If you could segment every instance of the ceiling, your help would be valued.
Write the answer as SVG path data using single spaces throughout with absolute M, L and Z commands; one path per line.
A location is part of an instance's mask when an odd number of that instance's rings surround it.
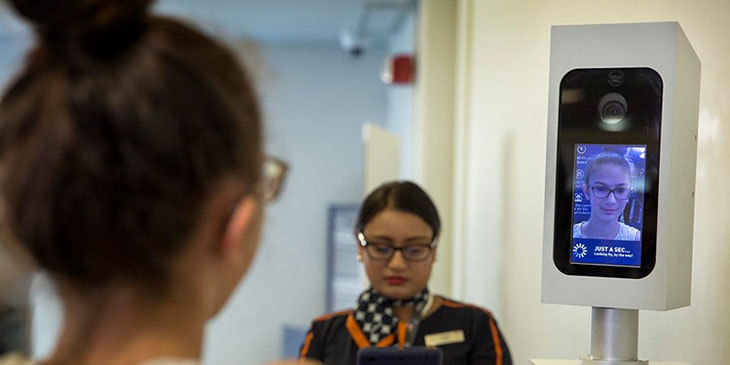
M 397 17 L 398 11 L 392 7 L 411 3 L 415 0 L 158 0 L 155 7 L 156 12 L 191 19 L 209 31 L 232 37 L 246 37 L 260 42 L 291 43 L 311 42 L 330 43 L 337 43 L 343 32 L 357 27 L 362 20 L 366 9 L 378 11 L 368 11 L 365 27 L 371 29 L 370 33 L 381 39 Z M 25 33 L 28 29 L 0 2 L 0 35 L 11 33 Z
M 339 32 L 354 25 L 364 4 L 364 0 L 160 0 L 157 5 L 157 10 L 162 13 L 168 13 L 194 20 L 209 30 L 223 33 L 232 36 L 244 36 L 262 42 L 337 42 Z

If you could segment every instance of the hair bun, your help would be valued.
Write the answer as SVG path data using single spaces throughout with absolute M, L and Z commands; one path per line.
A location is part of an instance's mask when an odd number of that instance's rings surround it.
M 126 28 L 131 24 L 138 24 L 144 17 L 149 7 L 155 0 L 9 0 L 18 12 L 18 13 L 33 23 L 38 33 L 45 38 L 72 37 L 79 37 L 98 32 L 104 33 L 118 29 Z

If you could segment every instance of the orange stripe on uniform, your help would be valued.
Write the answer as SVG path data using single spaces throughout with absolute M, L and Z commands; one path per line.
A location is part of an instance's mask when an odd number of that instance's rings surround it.
M 399 321 L 397 326 L 398 340 L 399 346 L 401 350 L 405 347 L 406 333 L 406 324 L 403 322 Z
M 346 323 L 346 327 L 349 333 L 353 340 L 359 348 L 370 347 L 371 345 L 369 341 L 364 334 L 354 318 L 351 312 L 348 316 Z M 395 341 L 395 335 L 392 334 L 381 339 L 375 346 L 378 347 L 388 347 L 392 345 Z
M 313 331 L 310 330 L 307 334 L 304 344 L 300 353 L 300 359 L 304 359 L 308 351 L 312 341 L 313 337 Z M 351 310 L 345 310 L 341 311 L 328 314 L 315 318 L 312 322 L 319 322 L 327 320 L 336 316 L 351 312 Z
M 352 311 L 351 309 L 347 309 L 349 310 L 345 310 L 337 312 L 331 313 L 318 317 L 313 320 L 313 322 L 318 322 L 322 321 L 327 320 L 336 316 L 342 315 L 348 313 Z
M 490 318 L 493 317 L 491 313 L 491 312 L 484 308 L 473 305 L 467 304 L 463 304 L 450 301 L 442 298 L 442 304 L 449 307 L 456 308 L 464 308 L 464 307 L 477 309 L 487 314 Z
M 369 347 L 370 343 L 367 339 L 362 331 L 357 324 L 356 320 L 354 318 L 351 312 L 348 316 L 346 323 L 346 327 L 352 338 L 358 347 L 359 348 Z
M 392 334 L 384 338 L 379 341 L 376 345 L 376 347 L 388 347 L 392 345 L 395 341 L 395 336 Z
M 502 365 L 502 349 L 496 324 L 490 315 L 490 321 L 489 323 L 495 349 L 496 359 L 496 365 Z
M 300 359 L 304 359 L 309 349 L 309 347 L 313 338 L 313 331 L 309 331 L 307 335 L 302 349 L 300 353 Z
M 491 332 L 493 342 L 495 349 L 496 360 L 495 365 L 502 365 L 503 350 L 501 344 L 498 331 L 492 314 L 487 310 L 483 308 L 476 306 L 467 304 L 463 304 L 454 302 L 444 299 L 442 299 L 444 305 L 448 307 L 457 308 L 465 308 L 465 307 L 478 309 L 486 313 L 489 317 L 490 332 Z
M 463 304 L 450 301 L 444 298 L 442 298 L 442 304 L 449 307 L 458 308 L 465 307 L 467 306 Z

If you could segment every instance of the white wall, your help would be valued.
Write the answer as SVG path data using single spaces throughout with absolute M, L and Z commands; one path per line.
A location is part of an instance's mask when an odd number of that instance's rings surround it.
M 456 3 L 449 1 L 424 1 L 406 17 L 400 29 L 391 37 L 389 47 L 390 53 L 410 53 L 414 55 L 416 64 L 415 81 L 410 85 L 390 86 L 388 90 L 388 128 L 402 138 L 401 178 L 417 182 L 428 192 L 439 210 L 442 226 L 437 257 L 428 287 L 432 292 L 450 296 L 454 294 L 452 290 L 452 231 L 458 224 L 452 217 L 452 212 L 454 149 L 455 79 L 456 45 Z
M 21 64 L 24 54 L 25 49 L 29 46 L 30 42 L 27 36 L 8 34 L 0 31 L 0 92 L 4 90 L 8 82 L 10 82 Z
M 263 242 L 254 266 L 243 285 L 237 290 L 227 308 L 209 327 L 205 358 L 207 364 L 260 363 L 279 357 L 283 324 L 290 324 L 308 327 L 311 320 L 325 312 L 326 240 L 326 218 L 328 203 L 359 202 L 362 198 L 362 163 L 361 124 L 366 121 L 383 124 L 386 118 L 386 90 L 379 77 L 385 50 L 369 48 L 360 58 L 353 58 L 335 46 L 317 45 L 261 45 L 257 51 L 245 46 L 242 52 L 254 69 L 263 104 L 268 132 L 268 148 L 271 154 L 287 160 L 292 168 L 281 200 L 270 206 Z
M 454 142 L 454 161 L 453 210 L 454 218 L 452 283 L 455 297 L 470 302 L 478 303 L 496 313 L 501 313 L 500 289 L 502 285 L 504 240 L 502 229 L 505 218 L 502 211 L 503 178 L 504 168 L 501 161 L 502 148 L 496 139 L 501 138 L 503 144 L 509 142 L 509 136 L 500 136 L 492 130 L 495 126 L 486 124 L 481 120 L 473 124 L 473 108 L 484 104 L 482 97 L 473 91 L 479 81 L 474 79 L 474 73 L 481 69 L 482 60 L 473 58 L 475 33 L 474 1 L 462 0 L 458 3 L 456 70 Z
M 526 364 L 528 358 L 575 358 L 589 352 L 590 313 L 588 308 L 540 304 L 540 287 L 550 24 L 606 23 L 679 20 L 703 64 L 699 129 L 698 172 L 697 176 L 692 307 L 662 313 L 641 312 L 639 354 L 645 358 L 688 362 L 697 365 L 725 365 L 730 357 L 730 319 L 728 312 L 730 293 L 730 194 L 728 190 L 730 143 L 730 2 L 723 0 L 686 1 L 676 0 L 611 1 L 607 2 L 559 0 L 548 2 L 537 0 L 492 1 L 462 0 L 467 28 L 460 36 L 468 48 L 459 64 L 467 69 L 461 83 L 467 94 L 458 101 L 465 110 L 456 129 L 467 130 L 464 169 L 457 175 L 458 189 L 465 190 L 463 251 L 475 259 L 455 268 L 455 277 L 463 277 L 463 296 L 478 298 L 478 303 L 498 306 L 496 313 L 514 356 L 515 364 Z M 496 290 L 486 290 L 492 284 Z
M 387 93 L 387 120 L 386 127 L 401 138 L 400 178 L 407 180 L 414 180 L 413 162 L 414 155 L 413 146 L 413 117 L 414 87 L 411 83 L 407 85 L 394 85 L 388 86 Z M 406 53 L 415 54 L 416 32 L 416 18 L 415 13 L 407 15 L 400 27 L 391 37 L 388 48 L 390 55 L 395 54 Z
M 436 259 L 429 284 L 430 290 L 448 296 L 452 296 L 452 227 L 454 223 L 452 217 L 453 195 L 454 139 L 455 92 L 456 82 L 456 47 L 457 3 L 452 1 L 422 1 L 420 4 L 416 31 L 418 35 L 414 104 L 413 147 L 414 155 L 413 162 L 414 180 L 421 184 L 432 198 L 439 211 L 442 223 L 442 227 Z
M 22 63 L 25 51 L 31 43 L 30 36 L 17 30 L 17 26 L 7 12 L 0 5 L 0 94 L 3 94 L 17 72 Z M 16 258 L 10 256 L 10 251 L 0 245 L 0 304 L 7 304 L 21 308 L 27 304 L 27 298 L 26 294 L 30 283 L 30 276 Z

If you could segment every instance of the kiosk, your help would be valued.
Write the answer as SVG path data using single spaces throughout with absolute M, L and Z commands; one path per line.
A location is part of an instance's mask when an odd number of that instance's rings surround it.
M 542 283 L 542 302 L 547 303 L 592 306 L 591 354 L 575 360 L 531 360 L 530 364 L 636 365 L 661 364 L 638 359 L 638 310 L 665 311 L 690 305 L 697 123 L 699 102 L 700 63 L 678 22 L 567 26 L 553 26 L 551 44 Z

